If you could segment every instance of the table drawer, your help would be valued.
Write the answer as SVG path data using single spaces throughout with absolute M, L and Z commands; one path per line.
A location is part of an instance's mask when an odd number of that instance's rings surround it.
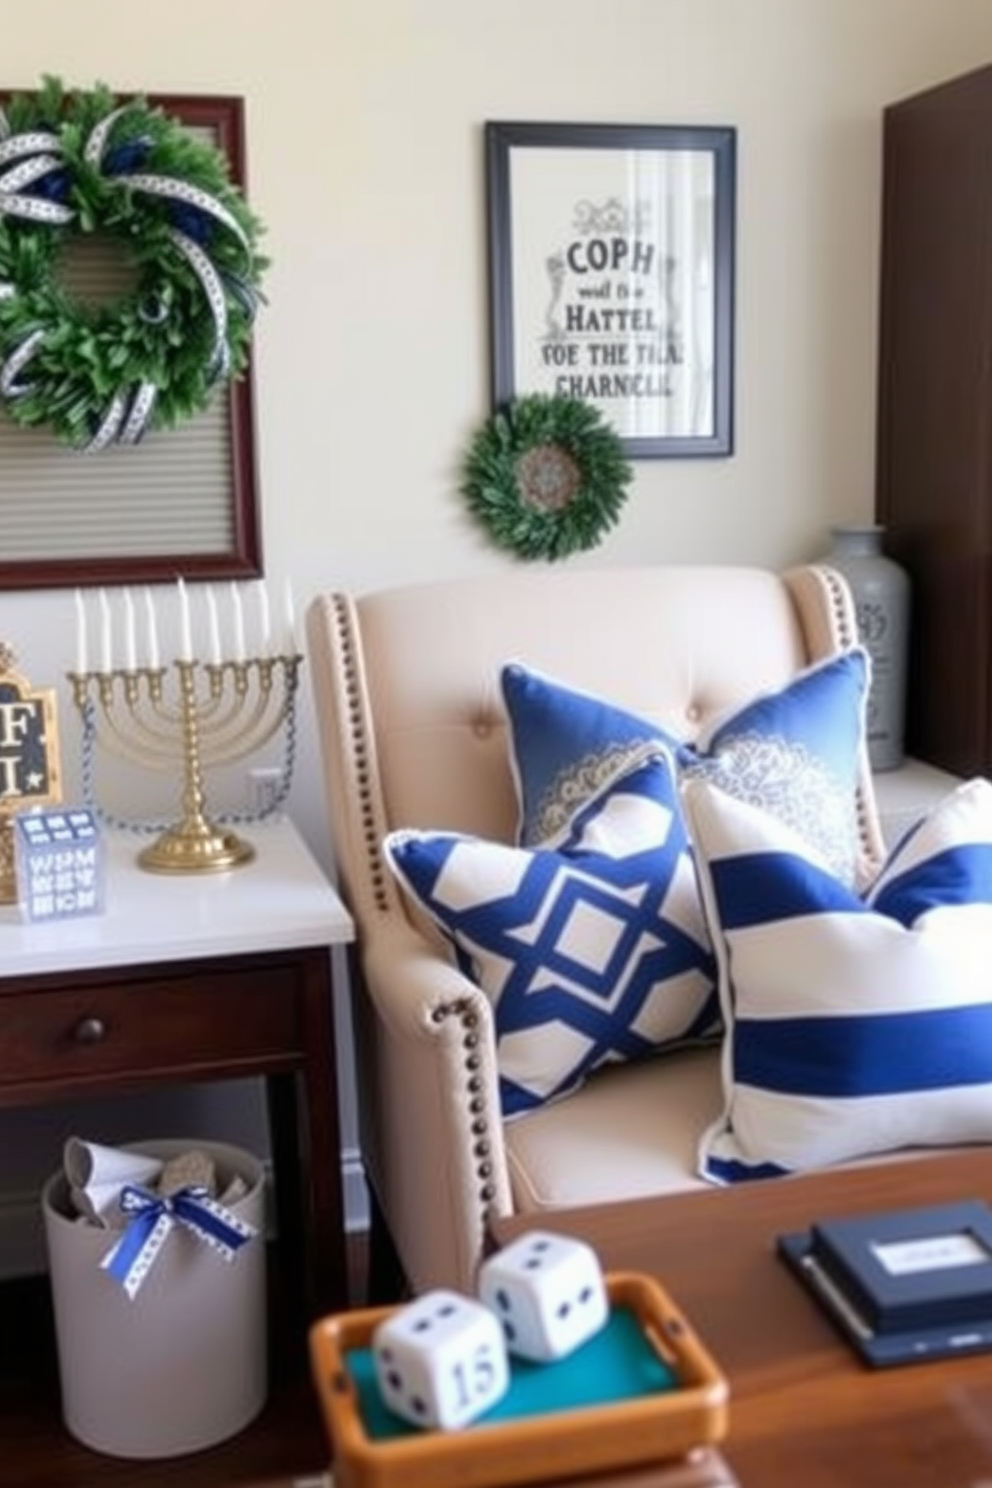
M 66 990 L 17 991 L 0 997 L 0 1087 L 38 1080 L 52 1085 L 133 1071 L 146 1075 L 173 1068 L 187 1072 L 212 1065 L 228 1074 L 239 1064 L 285 1056 L 288 1061 L 303 1048 L 302 984 L 289 963 L 264 968 L 179 972 L 174 968 L 126 981 L 100 981 Z

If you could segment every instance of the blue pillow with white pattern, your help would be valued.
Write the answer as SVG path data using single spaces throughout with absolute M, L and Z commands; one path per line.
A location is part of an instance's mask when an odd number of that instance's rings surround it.
M 435 922 L 452 945 L 459 967 L 485 991 L 494 1009 L 501 1105 L 504 1116 L 513 1118 L 567 1094 L 605 1064 L 643 1059 L 663 1049 L 710 1041 L 720 1033 L 714 957 L 705 924 L 671 766 L 666 758 L 643 748 L 600 786 L 553 842 L 532 849 L 444 831 L 395 830 L 383 841 L 386 860 L 413 901 Z
M 842 883 L 792 832 L 767 814 L 700 781 L 687 783 L 682 795 L 696 849 L 704 906 L 719 964 L 720 994 L 727 1031 L 723 1049 L 724 1112 L 702 1141 L 699 1167 L 704 1177 L 722 1183 L 787 1174 L 902 1148 L 992 1140 L 992 784 L 981 778 L 956 788 L 893 850 L 871 888 L 861 896 Z
M 529 846 L 553 837 L 608 776 L 648 741 L 660 743 L 673 753 L 681 777 L 705 776 L 733 795 L 759 804 L 801 832 L 847 883 L 855 883 L 861 867 L 856 795 L 862 768 L 870 662 L 866 650 L 856 647 L 800 672 L 783 687 L 762 695 L 714 722 L 693 742 L 681 742 L 657 724 L 592 695 L 570 688 L 515 661 L 501 668 L 501 690 L 509 727 L 510 757 L 520 809 L 518 841 Z

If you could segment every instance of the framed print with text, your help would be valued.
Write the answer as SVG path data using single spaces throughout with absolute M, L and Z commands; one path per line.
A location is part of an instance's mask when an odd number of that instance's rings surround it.
M 733 128 L 496 122 L 485 125 L 493 408 L 532 392 L 581 398 L 596 406 L 617 430 L 629 458 L 725 456 L 733 450 L 733 314 L 735 255 L 736 132 Z

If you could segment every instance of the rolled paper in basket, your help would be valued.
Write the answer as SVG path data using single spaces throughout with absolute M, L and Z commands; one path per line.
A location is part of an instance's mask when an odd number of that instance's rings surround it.
M 92 1219 L 101 1219 L 108 1211 L 118 1206 L 121 1192 L 126 1184 L 146 1184 L 158 1177 L 164 1165 L 161 1160 L 138 1152 L 109 1147 L 72 1137 L 65 1144 L 63 1151 L 63 1168 L 75 1201 L 86 1216 Z
M 73 1186 L 69 1190 L 74 1210 L 91 1222 L 104 1228 L 124 1228 L 119 1205 L 120 1196 L 123 1187 L 122 1183 L 113 1182 L 100 1185 L 91 1183 L 84 1188 Z
M 100 1264 L 115 1280 L 120 1282 L 131 1301 L 135 1298 L 174 1225 L 178 1223 L 217 1252 L 222 1259 L 229 1262 L 239 1248 L 257 1233 L 257 1229 L 211 1198 L 205 1187 L 191 1186 L 164 1197 L 133 1185 L 126 1185 L 121 1194 L 120 1203 L 125 1212 L 134 1216 L 121 1238 L 106 1254 Z

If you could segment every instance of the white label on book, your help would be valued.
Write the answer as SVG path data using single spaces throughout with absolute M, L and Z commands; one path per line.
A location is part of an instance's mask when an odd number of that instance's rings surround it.
M 941 1235 L 927 1236 L 920 1239 L 870 1245 L 871 1251 L 888 1274 L 896 1276 L 988 1263 L 992 1256 L 987 1248 L 970 1231 Z

